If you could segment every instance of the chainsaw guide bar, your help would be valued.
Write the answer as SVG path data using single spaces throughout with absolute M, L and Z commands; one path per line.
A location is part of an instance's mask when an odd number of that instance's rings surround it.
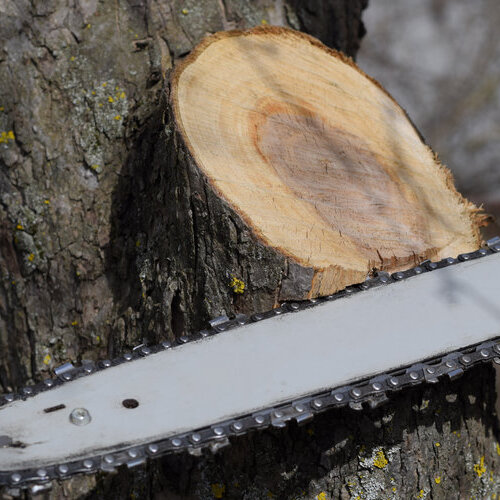
M 80 473 L 112 471 L 123 464 L 133 468 L 150 458 L 183 451 L 199 456 L 206 447 L 214 451 L 230 443 L 228 438 L 271 426 L 284 427 L 288 421 L 305 422 L 327 409 L 348 406 L 354 410 L 379 406 L 394 391 L 425 383 L 436 383 L 443 375 L 454 379 L 473 366 L 489 361 L 500 362 L 500 237 L 488 241 L 484 249 L 435 262 L 426 261 L 409 270 L 390 274 L 381 272 L 362 283 L 348 287 L 334 295 L 301 302 L 285 303 L 275 309 L 250 316 L 220 317 L 210 322 L 210 329 L 153 346 L 142 345 L 116 359 L 82 363 L 76 367 L 68 363 L 55 370 L 55 376 L 15 393 L 0 395 L 0 484 L 13 488 L 42 487 L 54 479 L 64 479 Z

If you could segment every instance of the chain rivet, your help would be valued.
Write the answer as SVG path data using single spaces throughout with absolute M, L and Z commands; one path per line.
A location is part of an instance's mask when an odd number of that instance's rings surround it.
M 224 429 L 221 427 L 216 427 L 213 429 L 213 433 L 217 436 L 220 436 L 224 434 Z
M 468 355 L 464 355 L 463 357 L 462 355 L 461 361 L 466 364 L 468 364 L 472 362 L 472 358 Z
M 305 407 L 301 404 L 298 404 L 293 407 L 298 413 L 301 413 L 305 411 Z
M 254 419 L 257 424 L 263 424 L 265 420 L 264 416 L 260 415 L 259 415 L 254 418 Z
M 481 349 L 480 351 L 480 355 L 484 358 L 486 358 L 490 356 L 490 352 L 486 349 Z
M 67 465 L 63 464 L 58 466 L 58 472 L 63 475 L 68 473 L 69 471 L 69 467 Z
M 150 444 L 148 447 L 148 451 L 153 454 L 154 454 L 158 453 L 159 449 L 159 446 L 156 444 Z
M 37 471 L 37 475 L 41 478 L 45 478 L 47 476 L 47 472 L 46 470 L 42 468 L 43 469 L 38 469 Z
M 340 393 L 336 393 L 334 396 L 335 400 L 339 402 L 343 401 L 344 399 L 344 394 Z
M 92 460 L 91 459 L 87 459 L 83 461 L 83 464 L 84 468 L 89 469 L 91 469 L 93 466 L 94 465 Z
M 175 438 L 171 440 L 173 446 L 175 447 L 179 447 L 183 444 L 182 443 L 181 439 L 177 438 Z
M 315 399 L 312 403 L 312 406 L 317 409 L 319 409 L 323 406 L 323 402 L 319 399 Z
M 193 433 L 190 438 L 193 443 L 198 443 L 200 442 L 202 438 L 200 434 L 198 433 Z
M 279 411 L 275 411 L 273 414 L 275 418 L 281 418 L 285 415 L 284 414 L 283 412 L 278 410 Z
M 360 388 L 355 388 L 351 390 L 351 394 L 356 398 L 358 398 L 362 396 L 362 392 Z
M 436 371 L 437 370 L 433 367 L 427 367 L 426 370 L 427 373 L 430 374 L 434 374 Z
M 395 386 L 399 385 L 399 381 L 396 377 L 392 377 L 389 379 L 389 383 L 393 386 Z
M 230 426 L 236 431 L 241 431 L 243 429 L 243 425 L 242 422 L 235 422 Z
M 19 473 L 15 473 L 11 475 L 11 480 L 13 483 L 17 483 L 21 481 L 22 477 Z
M 377 382 L 372 384 L 372 388 L 376 391 L 380 391 L 382 388 L 382 384 Z
M 111 455 L 105 455 L 103 459 L 106 464 L 110 464 L 114 463 L 115 460 L 113 456 Z
M 412 380 L 417 380 L 419 378 L 419 374 L 416 372 L 411 372 L 409 375 Z

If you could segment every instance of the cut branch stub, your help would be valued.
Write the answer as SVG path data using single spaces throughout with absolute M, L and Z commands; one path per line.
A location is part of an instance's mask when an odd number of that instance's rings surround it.
M 204 40 L 176 70 L 172 78 L 171 95 L 175 124 L 187 152 L 212 189 L 244 222 L 259 241 L 307 272 L 300 274 L 309 280 L 306 296 L 312 297 L 332 293 L 352 283 L 362 281 L 373 268 L 392 271 L 410 267 L 427 258 L 437 259 L 476 249 L 480 243 L 477 209 L 456 191 L 450 174 L 426 145 L 402 109 L 379 84 L 367 76 L 348 58 L 304 34 L 281 28 L 262 28 L 251 30 L 219 33 Z

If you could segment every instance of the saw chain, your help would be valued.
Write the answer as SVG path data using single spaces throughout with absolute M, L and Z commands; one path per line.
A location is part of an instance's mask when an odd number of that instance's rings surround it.
M 500 336 L 493 339 L 395 370 L 390 371 L 346 385 L 311 394 L 306 397 L 228 420 L 156 441 L 133 446 L 109 453 L 43 467 L 12 471 L 0 471 L 0 484 L 14 489 L 31 487 L 36 492 L 50 485 L 50 480 L 62 480 L 77 474 L 90 474 L 100 471 L 111 472 L 120 466 L 134 467 L 144 463 L 148 459 L 172 453 L 186 452 L 200 456 L 205 448 L 214 452 L 229 444 L 229 438 L 245 434 L 253 430 L 271 427 L 282 428 L 291 420 L 301 424 L 308 422 L 317 414 L 332 408 L 348 407 L 354 410 L 374 408 L 388 400 L 391 393 L 425 383 L 437 383 L 443 375 L 455 380 L 473 366 L 492 361 L 500 365 Z M 124 363 L 130 363 L 161 351 L 168 350 L 252 323 L 257 323 L 278 315 L 292 314 L 377 287 L 387 286 L 415 276 L 478 259 L 500 252 L 500 237 L 495 237 L 487 242 L 485 247 L 474 252 L 462 254 L 455 258 L 447 258 L 436 262 L 426 261 L 408 270 L 392 273 L 379 272 L 374 277 L 329 296 L 298 302 L 288 302 L 275 309 L 249 316 L 239 315 L 233 318 L 222 316 L 209 322 L 210 327 L 190 336 L 181 336 L 174 342 L 165 341 L 157 345 L 141 345 L 115 359 L 95 362 L 84 361 L 78 366 L 67 363 L 54 370 L 55 376 L 34 385 L 25 387 L 18 392 L 0 395 L 0 418 L 3 407 L 19 400 L 27 400 L 42 392 L 48 391 L 84 377 L 90 377 L 96 373 Z M 0 447 L 13 446 L 11 442 L 1 442 L 5 438 L 0 427 Z M 86 418 L 83 413 L 74 418 Z

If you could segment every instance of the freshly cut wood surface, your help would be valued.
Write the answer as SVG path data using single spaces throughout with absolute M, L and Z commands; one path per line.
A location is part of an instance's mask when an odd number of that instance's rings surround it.
M 219 33 L 203 41 L 174 73 L 171 92 L 176 124 L 188 152 L 215 192 L 243 219 L 260 241 L 284 255 L 297 266 L 310 271 L 308 297 L 329 294 L 354 282 L 362 281 L 373 268 L 391 271 L 409 267 L 427 258 L 436 259 L 478 249 L 479 243 L 478 210 L 455 190 L 451 176 L 425 144 L 403 110 L 379 84 L 367 76 L 349 59 L 301 33 L 279 28 L 262 28 L 251 30 Z

